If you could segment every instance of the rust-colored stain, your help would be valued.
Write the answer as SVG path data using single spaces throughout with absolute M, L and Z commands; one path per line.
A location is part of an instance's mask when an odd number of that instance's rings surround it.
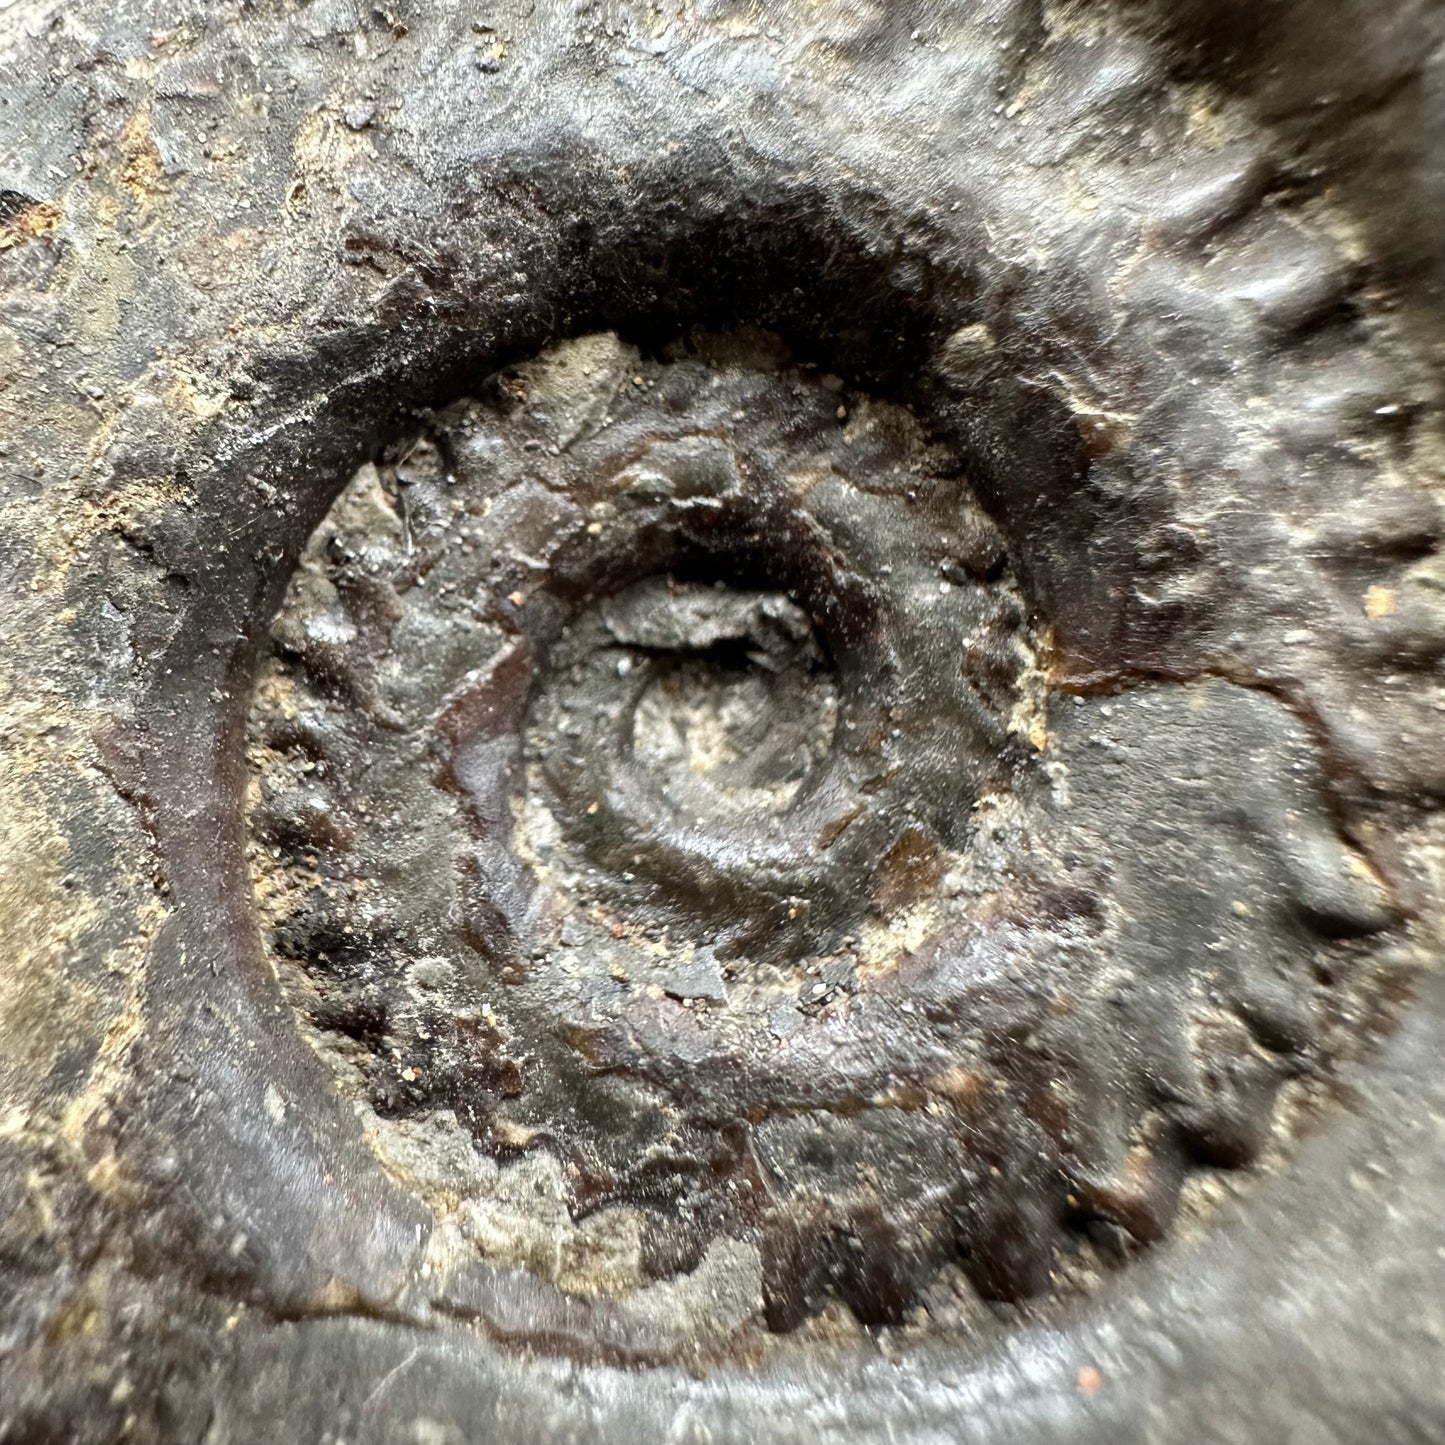
M 52 234 L 58 229 L 62 215 L 60 207 L 54 203 L 32 199 L 18 191 L 0 191 L 0 251 L 8 250 Z
M 143 205 L 150 199 L 163 175 L 163 169 L 160 155 L 151 133 L 148 110 L 139 111 L 127 126 L 122 138 L 122 148 L 125 160 L 121 175 L 121 183 L 138 205 Z

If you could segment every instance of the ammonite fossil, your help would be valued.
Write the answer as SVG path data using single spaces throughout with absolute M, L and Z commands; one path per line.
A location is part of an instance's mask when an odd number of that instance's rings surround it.
M 685 1276 L 780 1329 L 839 1294 L 864 1323 L 902 1322 L 950 1261 L 989 1299 L 1047 1290 L 1069 1232 L 1121 1252 L 1165 1233 L 1190 1159 L 1238 1165 L 1258 1152 L 1280 1081 L 1317 1068 L 1321 1017 L 1330 997 L 1367 991 L 1372 956 L 1357 943 L 1398 921 L 1389 884 L 1337 832 L 1310 734 L 1278 698 L 1219 678 L 1142 684 L 1096 698 L 1049 694 L 1048 625 L 1034 618 L 960 456 L 907 410 L 786 364 L 761 338 L 704 338 L 672 360 L 648 361 L 610 335 L 581 338 L 507 370 L 356 476 L 312 539 L 278 621 L 254 716 L 257 857 L 282 974 L 352 1090 L 381 1117 L 369 1133 L 394 1168 L 417 1171 L 453 1203 L 440 1249 L 520 1261 L 577 1290 L 630 1297 L 650 1316 Z
M 14 974 L 15 1101 L 0 1121 L 0 1178 L 17 1200 L 0 1255 L 0 1437 L 238 1439 L 1069 1439 L 1256 1438 L 1310 1396 L 1338 1430 L 1380 1411 L 1424 1439 L 1445 1417 L 1426 1359 L 1438 1245 L 1434 963 L 1445 883 L 1445 584 L 1434 276 L 1368 175 L 1366 129 L 1434 75 L 1424 19 L 1365 44 L 1359 86 L 1233 11 L 1216 26 L 1142 4 L 503 3 L 488 11 L 287 3 L 184 16 L 157 2 L 114 13 L 83 3 L 17 47 L 81 78 L 53 154 L 0 172 L 0 403 L 12 409 L 16 499 L 65 520 L 14 531 L 21 604 L 54 668 L 16 693 L 15 855 L 70 932 Z M 1327 69 L 1346 140 L 1333 152 L 1298 129 Z M 15 112 L 37 136 L 50 99 L 20 89 Z M 1411 1348 L 1377 1347 L 1421 1299 Z M 1367 1372 L 1354 1341 L 1381 1319 Z

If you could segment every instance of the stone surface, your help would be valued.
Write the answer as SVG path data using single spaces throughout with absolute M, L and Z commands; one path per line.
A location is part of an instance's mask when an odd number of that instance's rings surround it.
M 11 1 L 0 23 L 0 502 L 5 506 L 0 1044 L 0 1439 L 914 1439 L 1428 1439 L 1442 1430 L 1439 925 L 1445 749 L 1440 572 L 1441 9 L 1433 4 L 974 4 L 512 3 L 493 6 Z M 788 817 L 839 755 L 825 720 L 881 696 L 802 576 L 721 577 L 743 600 L 629 609 L 591 580 L 528 631 L 536 549 L 567 529 L 571 458 L 597 458 L 691 366 L 711 365 L 733 404 L 700 434 L 692 383 L 625 482 L 641 512 L 720 485 L 718 436 L 787 457 L 842 566 L 873 534 L 845 524 L 890 495 L 870 471 L 913 447 L 954 489 L 950 519 L 892 535 L 950 609 L 1013 588 L 1022 608 L 966 660 L 997 692 L 930 738 L 966 626 L 918 626 L 895 756 L 910 796 L 938 807 L 915 838 L 868 833 L 832 896 L 765 948 L 745 936 L 763 887 L 748 866 L 719 915 L 672 843 L 657 855 L 665 908 L 628 892 L 613 837 L 587 838 L 587 775 L 530 790 L 482 767 L 527 710 L 547 741 L 524 658 L 572 630 L 578 658 L 708 647 L 643 709 L 632 737 L 726 838 Z M 538 842 L 611 871 L 609 905 L 716 951 L 724 994 L 687 1007 L 656 985 L 669 1023 L 619 1066 L 605 1015 L 579 1044 L 567 1011 L 636 969 L 629 938 L 528 937 Z M 660 1101 L 716 1096 L 795 1211 L 790 1235 L 727 1203 L 685 1230 L 628 1173 Z M 426 497 L 450 487 L 437 442 L 462 398 L 525 418 L 500 451 L 458 454 L 461 493 L 504 475 L 471 576 L 498 580 L 479 612 L 400 607 L 372 579 L 428 546 Z M 450 749 L 472 768 L 435 837 L 469 840 L 471 962 L 440 927 L 377 961 L 355 920 L 459 886 L 456 851 L 406 853 L 369 787 L 416 810 Z M 993 1038 L 988 1066 L 1018 1091 L 988 1106 L 961 1164 L 1005 1141 L 1004 1183 L 964 1189 L 932 1225 L 897 1193 L 940 1170 L 928 1104 L 969 1109 L 968 1030 Z M 844 1098 L 878 1067 L 920 1107 L 839 1111 L 847 1146 L 884 1185 L 818 1227 L 840 1184 L 808 1154 L 824 1130 L 748 1114 L 803 1087 Z M 361 855 L 338 898 L 339 943 L 274 966 L 285 895 L 255 856 L 304 861 Z M 250 769 L 246 721 L 268 716 L 269 648 L 303 664 L 338 716 L 307 772 L 304 727 Z M 924 901 L 966 932 L 923 926 L 888 982 L 847 941 Z M 606 1150 L 627 1187 L 589 1211 L 542 1134 Z M 745 759 L 733 742 L 795 675 L 805 702 L 777 730 L 821 742 Z M 470 1032 L 454 1094 L 403 1051 L 436 1023 Z M 321 1015 L 295 991 L 323 951 L 350 983 Z M 590 1114 L 559 1112 L 565 1070 L 534 1083 L 548 1028 Z M 807 956 L 796 1000 L 765 997 L 756 977 Z M 525 990 L 575 970 L 549 1019 Z M 1088 986 L 1059 1009 L 1065 939 Z M 802 456 L 857 474 L 838 494 Z M 1067 1127 L 1034 1086 L 1072 1093 Z M 861 909 L 855 879 L 887 862 Z M 675 1048 L 680 1013 L 702 1045 Z

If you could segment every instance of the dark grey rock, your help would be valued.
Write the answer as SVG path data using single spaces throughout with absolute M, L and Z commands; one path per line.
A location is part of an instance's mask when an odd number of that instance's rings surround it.
M 0 796 L 0 1440 L 1426 1440 L 1445 1432 L 1441 1381 L 1441 828 L 1439 408 L 1445 182 L 1440 8 L 1432 2 L 806 5 L 501 3 L 492 7 L 21 0 L 0 14 L 0 584 L 4 591 Z M 1018 614 L 965 653 L 978 709 L 930 732 L 925 683 L 955 696 L 962 633 L 920 624 L 903 673 L 889 830 L 839 822 L 840 884 L 816 890 L 737 869 L 712 942 L 733 972 L 727 1008 L 684 1008 L 665 991 L 667 950 L 709 910 L 674 833 L 580 873 L 570 940 L 514 839 L 512 741 L 530 695 L 520 666 L 472 678 L 461 786 L 430 726 L 460 674 L 518 643 L 553 645 L 584 598 L 529 545 L 609 523 L 568 468 L 605 451 L 630 374 L 610 392 L 544 370 L 554 342 L 612 333 L 647 359 L 640 427 L 688 432 L 687 357 L 731 388 L 826 390 L 827 417 L 779 430 L 790 512 L 821 529 L 773 550 L 851 573 L 852 596 L 902 596 L 905 545 L 929 582 L 901 612 L 1013 590 Z M 637 447 L 628 504 L 680 514 L 761 486 L 717 436 L 762 434 L 771 417 L 733 405 L 660 458 Z M 367 464 L 344 525 L 307 627 L 267 634 L 309 540 Z M 456 588 L 401 626 L 392 581 L 442 546 L 507 584 L 492 597 Z M 930 474 L 964 479 L 977 503 L 896 531 L 868 521 Z M 760 644 L 722 661 L 788 681 L 800 660 L 751 601 L 717 637 Z M 832 621 L 799 576 L 783 587 L 845 677 L 866 608 Z M 515 455 L 448 413 L 462 397 L 522 410 Z M 502 474 L 483 554 L 450 502 Z M 387 929 L 405 909 L 472 939 L 455 957 Z M 270 647 L 323 702 L 252 694 Z M 276 776 L 248 800 L 247 717 Z M 901 482 L 897 413 L 915 416 L 924 451 Z M 800 772 L 791 744 L 756 770 L 770 788 Z M 945 935 L 929 920 L 942 897 L 978 934 Z M 385 1137 L 413 1129 L 408 1168 L 387 1168 Z M 426 781 L 410 813 L 387 790 L 403 772 Z M 301 930 L 273 882 L 315 897 Z M 897 975 L 876 969 L 875 933 L 897 940 Z M 772 954 L 742 924 L 767 899 Z

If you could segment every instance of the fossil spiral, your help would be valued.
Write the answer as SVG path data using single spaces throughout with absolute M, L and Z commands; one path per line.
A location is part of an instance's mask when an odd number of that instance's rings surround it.
M 1337 1432 L 1408 1401 L 1410 1439 L 1440 1433 L 1432 1273 L 1440 1257 L 1440 944 L 1445 770 L 1439 287 L 1439 7 L 1354 0 L 1252 7 L 1241 0 L 499 0 L 485 7 L 343 0 L 0 0 L 0 129 L 22 137 L 0 153 L 0 479 L 10 632 L 0 663 L 2 911 L 20 943 L 0 979 L 0 1438 L 277 1440 L 654 1439 L 1164 1439 L 1219 1420 L 1218 1439 L 1255 1439 L 1328 1395 Z

